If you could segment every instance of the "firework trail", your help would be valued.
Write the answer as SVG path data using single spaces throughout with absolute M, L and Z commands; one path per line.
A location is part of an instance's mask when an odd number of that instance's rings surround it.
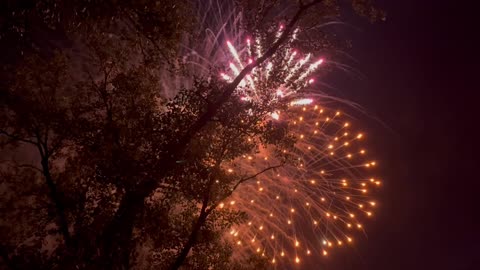
M 230 53 L 225 45 L 227 39 L 236 44 L 244 37 L 244 31 L 239 27 L 242 23 L 242 13 L 236 9 L 233 1 L 223 1 L 209 0 L 207 1 L 192 1 L 196 12 L 195 17 L 199 19 L 193 32 L 193 36 L 188 34 L 183 37 L 178 52 L 179 57 L 176 62 L 176 66 L 180 69 L 181 73 L 176 71 L 172 73 L 169 69 L 163 69 L 159 70 L 162 86 L 162 95 L 166 98 L 173 98 L 182 87 L 188 89 L 193 87 L 193 76 L 200 77 L 208 77 L 213 69 L 221 67 L 227 63 L 226 59 L 230 59 Z
M 302 59 L 297 57 L 299 53 L 291 48 L 287 48 L 278 52 L 272 56 L 272 60 L 253 69 L 251 74 L 247 75 L 245 79 L 240 82 L 238 94 L 245 100 L 256 100 L 263 93 L 257 93 L 262 86 L 267 85 L 267 91 L 275 93 L 273 100 L 280 99 L 294 95 L 307 86 L 313 83 L 314 79 L 308 77 L 325 61 L 321 58 L 315 61 L 311 61 L 312 55 L 307 53 Z M 250 38 L 246 38 L 246 45 L 243 53 L 237 51 L 231 42 L 227 40 L 227 45 L 234 62 L 229 62 L 229 74 L 221 72 L 220 76 L 229 83 L 238 75 L 245 65 L 253 62 L 255 58 L 259 58 L 263 53 L 263 49 L 261 43 L 260 38 L 256 37 L 253 42 Z M 287 43 L 290 44 L 295 40 L 297 29 Z M 283 27 L 281 24 L 275 37 L 279 37 L 282 33 Z M 242 62 L 241 54 L 247 55 L 247 63 Z M 279 82 L 273 83 L 274 79 Z
M 162 97 L 171 98 L 177 94 L 179 89 L 193 87 L 193 77 L 210 77 L 212 71 L 218 71 L 218 76 L 229 82 L 235 78 L 245 66 L 261 56 L 272 42 L 266 35 L 246 33 L 242 26 L 242 12 L 236 8 L 234 3 L 227 1 L 219 1 L 211 0 L 206 3 L 200 0 L 197 7 L 197 16 L 200 20 L 193 36 L 187 35 L 183 37 L 179 50 L 179 58 L 176 64 L 181 70 L 172 74 L 169 69 L 159 70 L 162 86 Z M 325 60 L 310 54 L 303 54 L 291 46 L 299 33 L 299 29 L 295 29 L 293 34 L 283 47 L 274 54 L 269 61 L 255 68 L 240 84 L 236 93 L 246 100 L 256 98 L 268 91 L 273 91 L 278 98 L 287 97 L 301 90 L 305 90 L 307 86 L 314 83 L 315 79 L 310 77 Z M 269 30 L 275 35 L 275 39 L 279 38 L 285 27 L 280 24 Z

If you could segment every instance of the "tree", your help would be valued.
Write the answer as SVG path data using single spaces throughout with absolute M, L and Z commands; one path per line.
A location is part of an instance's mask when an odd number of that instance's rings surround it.
M 285 28 L 278 37 L 276 10 L 281 6 L 279 1 L 239 1 L 238 5 L 246 12 L 244 28 L 260 37 L 265 52 L 244 68 L 232 82 L 221 81 L 212 73 L 193 79 L 192 87 L 183 89 L 169 102 L 158 95 L 159 79 L 152 70 L 153 66 L 170 66 L 170 55 L 176 48 L 180 33 L 186 29 L 180 17 L 185 7 L 168 1 L 163 5 L 141 1 L 123 2 L 107 12 L 97 3 L 78 1 L 69 7 L 60 1 L 48 1 L 20 8 L 14 4 L 10 5 L 9 29 L 33 16 L 52 29 L 62 28 L 69 37 L 82 38 L 84 52 L 81 58 L 65 50 L 48 57 L 28 56 L 12 76 L 2 94 L 2 112 L 6 117 L 0 123 L 2 145 L 35 149 L 38 161 L 18 165 L 14 174 L 8 174 L 9 183 L 5 188 L 19 193 L 33 188 L 35 199 L 46 201 L 55 208 L 47 215 L 41 212 L 31 220 L 42 220 L 43 224 L 55 223 L 55 231 L 26 226 L 21 230 L 29 235 L 35 234 L 37 243 L 29 248 L 32 259 L 23 267 L 31 267 L 39 262 L 47 268 L 76 269 L 126 269 L 132 267 L 149 267 L 199 269 L 221 268 L 240 269 L 243 262 L 232 257 L 232 245 L 222 237 L 228 228 L 245 220 L 245 214 L 219 207 L 240 185 L 291 160 L 279 150 L 277 163 L 260 168 L 257 174 L 247 175 L 240 170 L 231 172 L 227 168 L 234 165 L 240 157 L 271 145 L 285 149 L 294 143 L 285 129 L 269 121 L 270 112 L 286 107 L 287 100 L 277 100 L 274 91 L 286 76 L 285 72 L 274 69 L 272 79 L 258 87 L 259 98 L 254 101 L 245 101 L 235 94 L 247 74 L 269 61 L 281 63 L 285 57 L 291 35 L 299 24 L 308 27 L 296 45 L 317 44 L 308 48 L 319 50 L 325 47 L 323 37 L 309 35 L 318 23 L 311 16 L 336 16 L 338 8 L 336 1 L 299 1 L 284 13 Z M 15 266 L 19 244 L 27 235 L 12 234 L 2 247 L 3 260 L 8 265 Z M 35 254 L 35 250 L 49 236 L 63 239 L 50 247 L 48 256 Z M 253 255 L 246 261 L 254 270 L 264 266 L 264 260 Z M 31 187 L 22 185 L 28 178 L 43 179 L 44 189 L 37 183 Z M 10 218 L 18 218 L 18 212 L 12 208 Z M 5 202 L 11 205 L 13 198 L 7 197 Z M 19 163 L 10 159 L 6 164 Z
M 140 1 L 136 0 L 128 1 L 87 1 L 83 0 L 71 1 L 56 0 L 52 1 L 30 1 L 6 1 L 1 4 L 1 14 L 2 21 L 0 37 L 6 44 L 10 43 L 19 46 L 15 48 L 2 48 L 16 51 L 12 55 L 26 54 L 30 51 L 35 50 L 43 53 L 52 51 L 52 49 L 72 46 L 78 39 L 100 34 L 110 34 L 119 35 L 146 49 L 150 47 L 158 49 L 166 56 L 172 54 L 176 49 L 178 42 L 184 32 L 189 30 L 193 21 L 189 20 L 190 6 L 186 3 L 178 3 L 171 1 Z
M 62 196 L 58 191 L 56 182 L 51 172 L 53 159 L 61 159 L 63 150 L 67 150 L 69 134 L 58 127 L 67 128 L 70 122 L 65 93 L 70 85 L 63 83 L 66 79 L 65 59 L 58 55 L 50 64 L 42 63 L 40 59 L 36 58 L 31 59 L 31 65 L 37 66 L 37 70 L 21 69 L 17 71 L 17 83 L 13 85 L 10 90 L 4 94 L 2 109 L 4 117 L 0 125 L 0 133 L 7 140 L 3 143 L 13 142 L 26 144 L 38 152 L 40 167 L 39 171 L 44 179 L 44 183 L 48 187 L 49 197 L 55 208 L 56 222 L 66 243 L 71 239 Z M 22 166 L 30 167 L 30 163 Z

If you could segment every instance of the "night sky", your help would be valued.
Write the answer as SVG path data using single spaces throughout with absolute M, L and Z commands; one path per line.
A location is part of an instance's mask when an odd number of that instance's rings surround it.
M 353 66 L 361 72 L 364 78 L 360 79 L 348 74 L 336 75 L 330 83 L 342 92 L 345 97 L 361 104 L 369 114 L 366 121 L 370 147 L 379 158 L 380 172 L 384 182 L 379 199 L 380 205 L 374 220 L 366 225 L 367 236 L 357 238 L 355 247 L 341 251 L 335 250 L 324 265 L 309 268 L 312 269 L 480 269 L 480 238 L 478 230 L 478 201 L 474 200 L 479 188 L 477 171 L 478 165 L 475 150 L 478 139 L 477 99 L 474 92 L 475 88 L 468 81 L 471 72 L 466 60 L 470 52 L 463 40 L 468 24 L 461 21 L 456 10 L 466 6 L 444 6 L 438 1 L 379 1 L 380 5 L 388 12 L 387 22 L 371 25 L 354 20 L 350 22 L 358 29 L 352 31 L 353 45 L 352 55 L 358 63 Z M 383 121 L 384 125 L 374 119 L 376 117 Z

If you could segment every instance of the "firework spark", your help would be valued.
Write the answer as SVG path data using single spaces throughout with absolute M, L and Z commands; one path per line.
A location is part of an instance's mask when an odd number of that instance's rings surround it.
M 366 150 L 360 146 L 366 136 L 362 133 L 356 133 L 351 129 L 351 125 L 340 112 L 331 112 L 311 102 L 303 106 L 291 106 L 290 111 L 282 121 L 291 127 L 291 132 L 298 140 L 294 149 L 286 149 L 296 161 L 261 175 L 253 181 L 242 186 L 222 206 L 246 212 L 250 218 L 247 224 L 232 228 L 229 234 L 238 247 L 238 254 L 248 250 L 259 253 L 263 256 L 268 256 L 272 263 L 300 263 L 304 257 L 316 254 L 326 256 L 332 247 L 350 244 L 353 240 L 353 230 L 364 231 L 362 220 L 373 216 L 376 203 L 370 195 L 382 182 L 371 176 L 373 167 L 377 165 L 376 161 L 368 159 Z M 238 171 L 254 173 L 265 167 L 278 163 L 271 149 L 261 149 L 260 154 L 253 156 L 245 156 L 235 162 Z

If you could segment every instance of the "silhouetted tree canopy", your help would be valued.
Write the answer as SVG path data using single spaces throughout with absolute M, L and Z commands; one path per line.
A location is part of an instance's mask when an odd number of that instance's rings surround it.
M 0 251 L 2 268 L 9 269 L 259 269 L 267 267 L 265 259 L 255 253 L 244 257 L 233 256 L 235 247 L 222 236 L 232 225 L 244 222 L 248 218 L 245 213 L 217 207 L 241 184 L 254 176 L 226 172 L 224 164 L 245 155 L 255 153 L 262 146 L 270 145 L 283 149 L 293 146 L 294 140 L 288 136 L 288 125 L 274 125 L 266 120 L 272 111 L 288 106 L 286 101 L 272 101 L 272 87 L 279 83 L 280 74 L 257 92 L 262 94 L 256 102 L 244 102 L 234 92 L 243 78 L 252 68 L 273 57 L 274 53 L 282 48 L 296 26 L 304 26 L 307 30 L 296 46 L 315 51 L 336 46 L 326 33 L 315 31 L 315 26 L 338 16 L 340 7 L 337 1 L 238 1 L 232 6 L 243 12 L 245 19 L 241 27 L 264 38 L 265 53 L 230 83 L 217 79 L 213 72 L 205 76 L 191 77 L 192 87 L 175 89 L 176 95 L 171 100 L 162 95 L 165 78 L 158 75 L 157 69 L 168 70 L 173 77 L 183 71 L 177 61 L 183 40 L 199 38 L 195 26 L 202 20 L 194 15 L 198 5 L 207 5 L 206 1 L 134 1 L 41 0 L 37 1 L 5 1 L 0 4 L 0 40 L 3 53 L 0 90 L 0 206 Z M 352 1 L 359 14 L 378 19 L 383 15 L 367 1 Z M 272 164 L 268 171 L 291 161 L 289 156 L 278 151 L 279 164 Z M 274 27 L 281 20 L 287 28 L 276 41 Z M 278 9 L 288 10 L 278 16 Z

